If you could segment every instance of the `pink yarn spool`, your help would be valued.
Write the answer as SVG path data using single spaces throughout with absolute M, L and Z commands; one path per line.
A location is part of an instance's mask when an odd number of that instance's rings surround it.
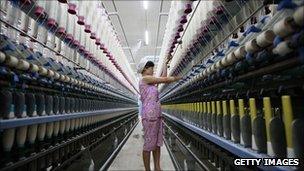
M 68 3 L 68 13 L 72 14 L 73 15 L 77 14 L 76 13 L 76 4 L 72 3 Z
M 80 25 L 85 25 L 85 23 L 84 19 L 85 21 L 84 16 L 78 16 L 77 15 L 78 19 L 77 23 Z
M 180 23 L 183 24 L 187 23 L 188 19 L 187 21 L 187 16 L 185 15 L 181 17 Z
M 40 17 L 44 18 L 45 16 L 45 9 L 44 8 L 40 6 L 36 6 L 34 14 L 38 17 L 42 16 Z
M 84 31 L 87 33 L 91 33 L 91 26 L 89 25 L 85 25 L 85 27 Z
M 49 18 L 47 22 L 47 27 L 51 28 L 55 28 L 57 25 L 57 23 L 55 19 L 51 18 Z
M 186 6 L 184 12 L 186 14 L 188 14 L 192 12 L 192 5 L 193 4 L 190 3 L 186 4 Z

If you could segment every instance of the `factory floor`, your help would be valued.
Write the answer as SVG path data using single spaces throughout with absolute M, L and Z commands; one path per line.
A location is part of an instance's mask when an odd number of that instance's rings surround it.
M 142 150 L 144 141 L 142 127 L 141 119 L 139 117 L 139 122 L 138 124 L 127 141 L 118 154 L 109 168 L 109 171 L 120 170 L 144 170 L 144 166 L 142 156 Z M 171 159 L 165 145 L 164 144 L 161 148 L 161 160 L 160 158 L 161 164 L 161 169 L 165 171 L 168 171 L 175 170 Z M 153 158 L 151 152 L 150 165 L 152 170 L 154 170 Z

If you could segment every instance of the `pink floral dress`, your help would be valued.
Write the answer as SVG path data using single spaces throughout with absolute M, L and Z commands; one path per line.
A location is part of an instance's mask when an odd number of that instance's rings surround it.
M 159 147 L 163 145 L 163 128 L 161 116 L 161 105 L 159 99 L 159 95 L 157 87 L 154 85 L 150 85 L 141 80 L 139 84 L 139 88 L 141 97 L 140 98 L 142 102 L 142 123 L 144 131 L 144 143 L 143 150 L 146 151 L 151 151 L 155 150 L 158 145 Z

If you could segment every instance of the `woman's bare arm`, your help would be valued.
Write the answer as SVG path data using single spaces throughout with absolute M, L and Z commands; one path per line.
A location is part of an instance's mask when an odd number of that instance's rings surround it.
M 162 77 L 167 77 L 167 64 L 165 64 L 162 70 L 161 78 Z
M 144 78 L 143 76 L 143 81 L 148 84 L 156 84 L 165 83 L 169 83 L 177 81 L 181 78 L 179 77 L 157 77 L 149 76 L 145 76 Z
M 167 73 L 168 65 L 169 62 L 172 58 L 172 56 L 169 56 L 166 60 L 166 61 L 163 67 L 161 77 L 167 77 Z

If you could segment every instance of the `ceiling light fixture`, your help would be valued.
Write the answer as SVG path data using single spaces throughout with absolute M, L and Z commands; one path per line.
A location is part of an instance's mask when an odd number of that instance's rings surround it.
M 143 1 L 143 7 L 146 11 L 148 8 L 148 1 Z
M 148 31 L 146 29 L 145 34 L 145 42 L 147 46 L 149 43 Z

